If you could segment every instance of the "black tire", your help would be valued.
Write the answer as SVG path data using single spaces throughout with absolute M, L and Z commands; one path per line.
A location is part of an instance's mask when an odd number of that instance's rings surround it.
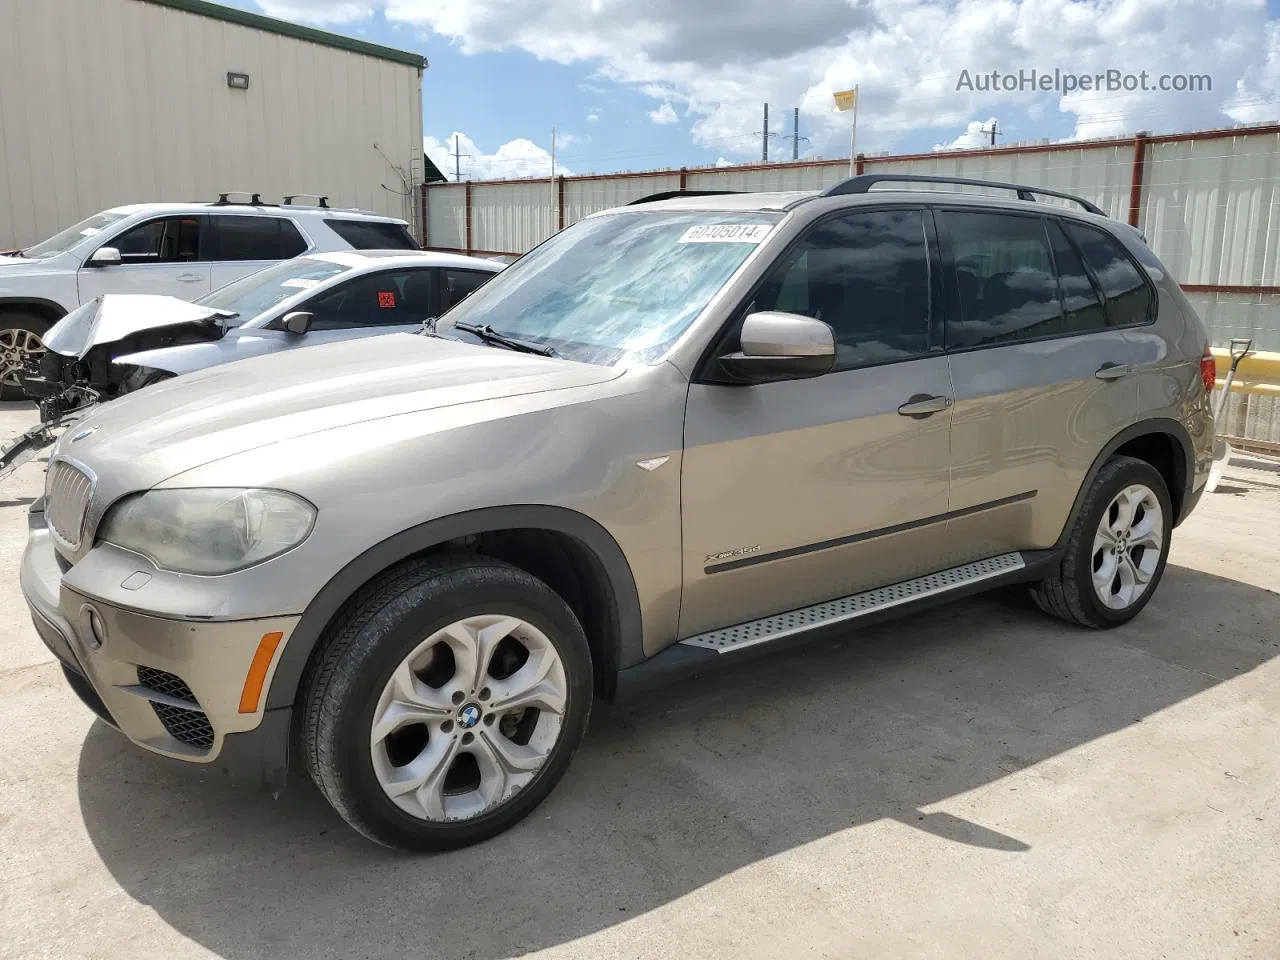
M 329 625 L 303 685 L 300 742 L 308 770 L 320 790 L 347 823 L 374 842 L 413 851 L 441 851 L 472 845 L 505 831 L 530 813 L 550 792 L 567 768 L 584 735 L 592 703 L 592 663 L 588 644 L 579 622 L 564 601 L 542 581 L 505 562 L 470 554 L 414 560 L 384 573 L 355 596 Z M 378 699 L 393 671 L 427 636 L 462 617 L 495 611 L 523 618 L 552 640 L 564 668 L 569 691 L 559 739 L 532 781 L 498 807 L 466 820 L 439 823 L 413 817 L 391 801 L 378 783 L 369 750 L 369 731 Z
M 20 310 L 6 310 L 0 314 L 0 342 L 7 346 L 8 339 L 6 332 L 11 331 L 26 332 L 42 338 L 51 325 L 47 320 L 36 314 Z M 22 400 L 26 397 L 19 383 L 9 381 L 9 365 L 1 355 L 0 358 L 0 401 Z
M 1068 539 L 1062 560 L 1054 575 L 1032 586 L 1031 595 L 1041 610 L 1062 620 L 1093 629 L 1107 629 L 1126 623 L 1138 614 L 1154 595 L 1164 571 L 1170 546 L 1173 521 L 1172 505 L 1165 481 L 1159 472 L 1147 462 L 1126 456 L 1115 456 L 1105 463 L 1092 483 Z M 1119 610 L 1107 606 L 1098 599 L 1092 583 L 1093 540 L 1104 513 L 1118 493 L 1127 486 L 1140 483 L 1148 487 L 1157 496 L 1163 516 L 1164 530 L 1160 557 L 1145 592 L 1126 608 Z

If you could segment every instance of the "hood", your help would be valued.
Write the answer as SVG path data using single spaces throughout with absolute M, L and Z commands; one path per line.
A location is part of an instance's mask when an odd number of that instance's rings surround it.
M 226 311 L 196 305 L 174 297 L 157 295 L 108 295 L 99 296 L 63 317 L 43 337 L 46 348 L 63 356 L 82 357 L 94 346 L 116 342 L 142 331 L 221 318 L 231 317 Z
M 84 462 L 118 493 L 152 486 L 180 472 L 276 442 L 367 421 L 468 403 L 605 382 L 622 374 L 620 369 L 513 352 L 502 348 L 403 333 L 328 344 L 221 365 L 142 389 L 106 404 L 66 433 L 55 451 Z
M 5 255 L 0 254 L 0 267 L 24 264 L 30 264 L 32 261 L 17 256 Z

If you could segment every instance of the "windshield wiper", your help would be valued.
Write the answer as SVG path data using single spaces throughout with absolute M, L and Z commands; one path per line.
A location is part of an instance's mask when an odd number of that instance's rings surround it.
M 516 351 L 550 357 L 556 357 L 557 353 L 551 346 L 538 344 L 513 338 L 494 330 L 489 324 L 476 325 L 464 322 L 456 322 L 452 326 L 456 329 L 466 332 L 478 337 L 484 342 L 505 347 Z

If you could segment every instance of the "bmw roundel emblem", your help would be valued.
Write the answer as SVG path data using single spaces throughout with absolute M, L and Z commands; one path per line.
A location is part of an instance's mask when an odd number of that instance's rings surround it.
M 89 436 L 98 430 L 98 426 L 97 425 L 80 430 L 70 438 L 70 443 L 75 443 Z
M 474 704 L 468 704 L 460 709 L 457 722 L 460 728 L 465 729 L 469 729 L 475 726 L 481 720 L 481 712 L 478 706 Z

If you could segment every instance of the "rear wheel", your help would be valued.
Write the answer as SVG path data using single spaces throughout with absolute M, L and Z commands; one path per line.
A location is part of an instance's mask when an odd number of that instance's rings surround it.
M 51 325 L 40 316 L 24 311 L 8 311 L 0 315 L 0 400 L 21 400 L 24 396 L 20 380 L 21 372 L 29 362 L 37 360 L 45 351 L 42 337 Z
M 1095 629 L 1121 625 L 1136 616 L 1151 598 L 1163 574 L 1169 550 L 1173 514 L 1167 487 L 1160 473 L 1145 461 L 1121 456 L 1110 459 L 1095 478 L 1071 532 L 1059 571 L 1032 587 L 1032 595 L 1042 610 L 1062 619 Z
M 573 613 L 545 583 L 508 564 L 480 557 L 451 557 L 413 562 L 377 580 L 338 618 L 306 685 L 302 735 L 308 768 L 322 792 L 348 824 L 378 843 L 418 851 L 452 849 L 488 839 L 517 823 L 544 799 L 564 772 L 585 731 L 592 698 L 592 668 L 587 641 Z

